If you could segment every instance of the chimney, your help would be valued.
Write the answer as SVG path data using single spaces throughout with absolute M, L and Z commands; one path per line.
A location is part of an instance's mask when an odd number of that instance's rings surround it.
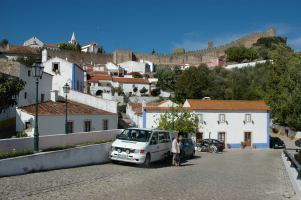
M 91 65 L 93 65 L 93 61 L 91 61 Z
M 52 90 L 50 91 L 51 93 L 51 101 L 57 102 L 58 100 L 58 91 L 56 90 Z
M 48 60 L 48 53 L 47 49 L 44 49 L 42 52 L 42 63 Z
M 143 114 L 143 109 L 146 105 L 146 101 L 144 100 L 143 99 L 142 106 L 142 112 Z

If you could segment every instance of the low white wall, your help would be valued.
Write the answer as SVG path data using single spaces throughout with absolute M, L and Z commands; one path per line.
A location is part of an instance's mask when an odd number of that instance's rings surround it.
M 68 99 L 84 104 L 113 113 L 117 113 L 117 104 L 118 102 L 101 98 L 91 95 L 79 92 L 71 89 L 68 95 Z M 116 117 L 118 117 L 117 114 Z
M 98 131 L 93 132 L 73 133 L 67 134 L 53 135 L 43 136 L 39 137 L 39 150 L 45 149 L 45 148 L 57 146 L 62 145 L 79 144 L 101 140 L 107 139 L 114 138 L 124 130 L 122 129 L 114 129 L 116 130 Z M 27 138 L 22 138 L 6 139 L 0 140 L 0 152 L 9 152 L 13 150 L 32 149 L 33 151 L 34 145 L 34 138 L 32 137 L 25 137 Z
M 7 176 L 24 174 L 29 173 L 34 171 L 36 172 L 46 170 L 53 170 L 80 166 L 87 165 L 95 164 L 106 163 L 110 162 L 109 153 L 112 143 L 104 143 L 102 144 L 80 147 L 69 149 L 51 152 L 40 153 L 31 155 L 8 159 L 0 160 L 0 177 Z
M 142 101 L 145 100 L 146 102 L 147 103 L 152 102 L 157 100 L 160 98 L 158 97 L 139 97 L 135 96 L 133 97 L 129 97 L 129 102 L 140 103 L 144 102 Z
M 275 124 L 270 124 L 270 128 L 274 128 L 279 131 L 283 132 L 281 133 L 286 133 L 286 129 L 288 131 L 288 135 L 296 138 L 301 138 L 301 131 L 295 131 L 291 129 L 291 128 L 287 126 L 283 126 Z
M 291 162 L 289 161 L 287 161 L 287 156 L 286 158 L 283 152 L 282 154 L 282 158 L 287 171 L 290 178 L 290 180 L 292 184 L 296 194 L 299 200 L 300 198 L 301 200 L 301 180 L 297 180 L 298 173 L 296 169 L 297 168 L 291 167 L 290 168 Z

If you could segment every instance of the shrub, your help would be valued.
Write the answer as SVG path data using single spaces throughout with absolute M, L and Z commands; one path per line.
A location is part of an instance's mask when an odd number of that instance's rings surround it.
M 140 93 L 144 95 L 148 90 L 144 87 L 140 90 Z
M 33 154 L 33 150 L 27 149 L 23 149 L 25 150 L 20 150 L 4 153 L 0 153 L 0 159 L 5 159 L 9 158 L 16 157 L 20 156 Z
M 241 142 L 241 146 L 245 147 L 246 145 L 246 143 L 242 141 Z
M 118 107 L 118 111 L 124 113 L 126 113 L 126 105 L 122 105 Z
M 24 129 L 22 132 L 17 133 L 17 138 L 26 137 L 28 137 L 27 132 L 26 134 Z
M 133 92 L 137 92 L 138 88 L 136 87 L 134 87 L 133 90 Z
M 77 146 L 78 145 L 61 145 L 59 146 L 51 147 L 43 149 L 42 152 L 52 151 L 56 151 L 66 149 L 73 148 Z
M 151 91 L 151 95 L 153 96 L 157 96 L 161 94 L 160 88 L 156 88 L 152 90 Z

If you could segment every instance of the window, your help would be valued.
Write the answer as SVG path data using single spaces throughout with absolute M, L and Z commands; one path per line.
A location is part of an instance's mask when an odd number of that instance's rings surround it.
M 203 122 L 203 115 L 202 114 L 198 114 L 197 116 L 198 118 L 198 122 L 201 123 Z
M 30 78 L 30 73 L 31 73 L 29 69 L 28 71 L 28 75 Z
M 152 146 L 153 145 L 158 144 L 158 133 L 153 133 L 151 141 Z
M 119 85 L 122 89 L 123 87 L 123 83 L 119 83 Z
M 27 97 L 27 92 L 25 92 L 24 95 L 24 99 L 28 98 Z
M 41 102 L 44 102 L 44 94 L 41 94 Z
M 80 91 L 82 91 L 82 82 L 80 82 Z
M 135 84 L 132 84 L 133 89 L 135 86 Z
M 77 90 L 79 90 L 79 81 L 77 79 Z
M 91 121 L 85 121 L 84 124 L 84 132 L 90 132 L 91 130 Z
M 58 62 L 53 62 L 52 65 L 52 71 L 55 72 L 59 72 L 60 70 L 60 63 Z
M 73 131 L 73 122 L 67 122 L 67 133 L 72 133 Z
M 101 84 L 102 83 L 98 82 L 98 86 L 101 86 Z
M 245 121 L 247 122 L 251 122 L 251 114 L 245 114 Z
M 219 122 L 225 122 L 225 114 L 220 114 L 219 117 Z
M 132 96 L 132 92 L 129 92 L 129 96 Z
M 108 120 L 103 120 L 103 130 L 108 130 Z
M 107 86 L 110 87 L 112 85 L 109 83 L 107 83 Z
M 25 122 L 25 129 L 30 129 L 30 122 Z

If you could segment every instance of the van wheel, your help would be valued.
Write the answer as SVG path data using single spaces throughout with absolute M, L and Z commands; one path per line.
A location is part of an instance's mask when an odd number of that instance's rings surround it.
M 143 167 L 147 167 L 145 168 L 149 167 L 150 163 L 150 156 L 151 155 L 147 154 L 145 160 L 143 164 Z

